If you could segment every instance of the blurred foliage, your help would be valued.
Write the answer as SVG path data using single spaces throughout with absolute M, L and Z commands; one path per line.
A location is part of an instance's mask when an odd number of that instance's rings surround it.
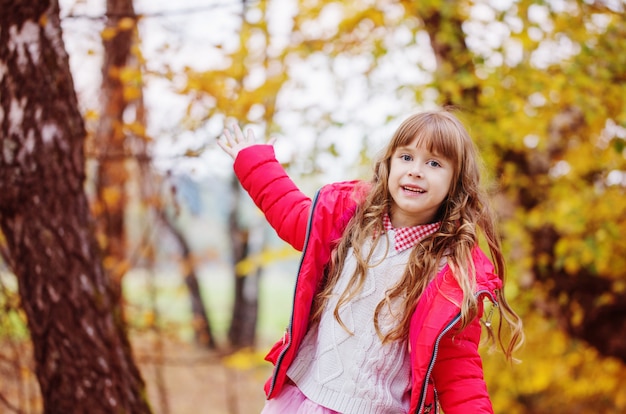
M 521 351 L 516 355 L 521 361 L 512 366 L 499 354 L 492 353 L 485 347 L 482 352 L 486 379 L 496 412 L 517 413 L 618 413 L 626 411 L 626 371 L 622 362 L 614 358 L 601 357 L 598 352 L 581 341 L 572 339 L 560 329 L 555 322 L 536 313 L 526 310 L 523 314 L 526 328 L 527 342 Z

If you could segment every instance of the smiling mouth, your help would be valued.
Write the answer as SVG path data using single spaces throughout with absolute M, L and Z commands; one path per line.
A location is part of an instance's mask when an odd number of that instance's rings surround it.
M 405 191 L 417 194 L 422 194 L 426 192 L 426 191 L 420 188 L 414 187 L 410 187 L 404 186 L 401 188 Z

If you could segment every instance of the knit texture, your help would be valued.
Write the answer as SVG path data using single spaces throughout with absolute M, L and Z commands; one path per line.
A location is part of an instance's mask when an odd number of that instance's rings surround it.
M 384 299 L 386 291 L 397 283 L 402 275 L 409 257 L 410 249 L 399 252 L 392 247 L 395 234 L 395 230 L 390 230 L 378 239 L 371 261 L 375 266 L 369 269 L 364 286 L 354 299 L 340 308 L 339 316 L 350 332 L 346 331 L 334 317 L 333 312 L 338 301 L 356 267 L 356 262 L 350 250 L 347 256 L 343 271 L 318 325 L 312 326 L 305 337 L 296 357 L 287 374 L 310 400 L 342 413 L 351 414 L 407 413 L 409 407 L 410 375 L 410 363 L 406 341 L 397 341 L 383 345 L 374 328 L 374 311 L 379 302 Z M 401 300 L 396 300 L 391 305 L 392 309 L 384 308 L 380 315 L 380 328 L 384 334 L 399 322 Z M 365 246 L 364 251 L 368 251 L 369 246 Z

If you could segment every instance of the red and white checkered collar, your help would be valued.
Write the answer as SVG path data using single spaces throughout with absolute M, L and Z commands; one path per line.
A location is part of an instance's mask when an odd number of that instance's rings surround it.
M 394 246 L 396 251 L 400 252 L 413 247 L 419 242 L 428 236 L 436 232 L 439 228 L 441 224 L 440 222 L 414 226 L 412 227 L 394 228 L 391 222 L 389 215 L 385 214 L 383 218 L 384 231 L 395 230 L 395 239 Z

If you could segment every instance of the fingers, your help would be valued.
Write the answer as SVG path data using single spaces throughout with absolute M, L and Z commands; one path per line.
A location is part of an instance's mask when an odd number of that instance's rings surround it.
M 244 133 L 239 125 L 235 123 L 233 123 L 230 128 L 224 128 L 223 137 L 218 138 L 217 142 L 218 146 L 232 158 L 235 159 L 240 151 L 246 148 L 257 144 L 253 130 L 248 127 Z M 275 136 L 266 143 L 273 146 L 276 141 Z
M 247 129 L 245 136 L 240 126 L 236 124 L 231 125 L 231 129 L 227 128 L 224 129 L 224 136 L 228 145 L 232 147 L 239 145 L 252 145 L 255 141 L 255 137 L 253 132 L 251 129 Z
M 256 144 L 256 139 L 253 131 L 249 128 L 247 129 L 245 135 L 244 133 L 239 125 L 235 123 L 229 128 L 225 128 L 223 134 L 223 139 L 218 139 L 217 142 L 219 146 L 223 150 L 234 159 L 235 159 L 241 150 Z
M 230 130 L 227 127 L 224 132 L 231 145 L 236 145 L 236 144 L 245 142 L 245 138 L 243 133 L 239 125 L 234 123 L 231 127 L 232 131 L 232 135 Z
M 226 143 L 231 147 L 235 146 L 238 142 L 239 141 L 238 136 L 236 130 L 239 130 L 239 135 L 241 135 L 240 129 L 238 125 L 234 125 L 232 130 L 236 132 L 231 133 L 231 130 L 225 127 L 223 133 L 226 140 Z
M 247 132 L 247 138 L 248 142 L 253 143 L 255 142 L 255 138 L 254 133 L 252 130 L 253 129 L 248 129 Z
M 233 157 L 232 149 L 229 143 L 228 145 L 227 143 L 229 141 L 227 137 L 226 142 L 223 141 L 225 140 L 219 139 L 218 138 L 217 143 L 220 148 L 225 152 L 232 157 Z

